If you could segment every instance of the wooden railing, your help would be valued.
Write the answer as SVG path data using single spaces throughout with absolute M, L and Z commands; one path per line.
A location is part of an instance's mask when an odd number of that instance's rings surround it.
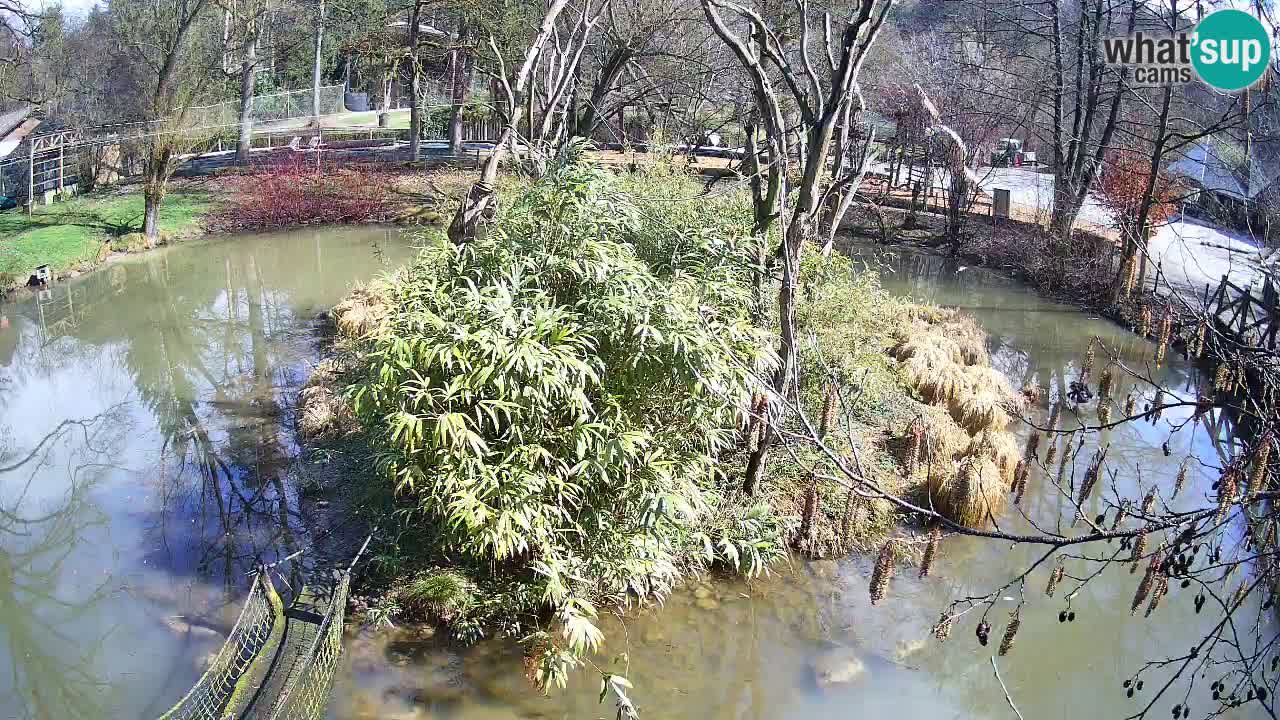
M 1252 283 L 1241 287 L 1232 282 L 1224 275 L 1216 291 L 1206 298 L 1206 306 L 1224 331 L 1243 344 L 1270 351 L 1276 351 L 1280 332 L 1280 294 L 1274 277 L 1268 273 L 1265 277 L 1260 295 L 1255 294 Z

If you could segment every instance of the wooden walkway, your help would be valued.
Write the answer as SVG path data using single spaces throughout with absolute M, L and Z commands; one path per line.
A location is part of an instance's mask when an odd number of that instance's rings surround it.
M 1268 352 L 1276 352 L 1280 330 L 1280 297 L 1275 276 L 1267 272 L 1260 290 L 1251 284 L 1241 287 L 1233 283 L 1224 275 L 1217 289 L 1210 294 L 1210 288 L 1206 286 L 1204 305 L 1212 316 L 1217 318 L 1219 332 L 1245 346 Z

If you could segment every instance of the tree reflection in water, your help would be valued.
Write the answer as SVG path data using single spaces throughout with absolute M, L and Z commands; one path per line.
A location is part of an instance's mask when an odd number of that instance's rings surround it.
M 113 691 L 97 674 L 109 628 L 85 635 L 83 619 L 111 593 L 112 578 L 108 575 L 94 587 L 68 581 L 69 558 L 92 532 L 105 526 L 107 518 L 89 499 L 99 464 L 85 461 L 71 469 L 71 484 L 62 497 L 46 503 L 33 496 L 33 483 L 59 445 L 75 445 L 92 455 L 101 455 L 100 446 L 109 444 L 105 434 L 120 430 L 118 409 L 90 419 L 64 421 L 29 450 L 15 451 L 0 446 L 0 648 L 0 712 L 13 712 L 25 720 L 63 720 L 106 716 L 104 710 L 112 705 Z

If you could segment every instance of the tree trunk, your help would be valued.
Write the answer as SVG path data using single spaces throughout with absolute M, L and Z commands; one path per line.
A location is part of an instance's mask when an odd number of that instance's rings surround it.
M 318 0 L 318 6 L 314 46 L 313 69 L 313 80 L 312 112 L 313 124 L 318 128 L 321 122 L 320 94 L 322 67 L 322 51 L 325 15 L 325 0 Z
M 253 130 L 253 101 L 256 80 L 257 40 L 256 32 L 251 29 L 244 45 L 244 54 L 241 67 L 241 76 L 239 128 L 236 156 L 237 164 L 246 165 L 249 161 Z
M 162 181 L 148 179 L 144 189 L 144 209 L 143 236 L 147 247 L 156 247 L 160 241 L 160 235 L 158 227 L 160 206 L 164 196 L 164 185 Z
M 391 109 L 392 96 L 393 92 L 395 71 L 396 66 L 392 65 L 390 69 L 384 69 L 384 73 L 382 81 L 382 94 L 380 108 L 378 115 L 378 127 L 385 128 L 389 126 L 389 113 Z
M 450 71 L 451 87 L 451 108 L 448 133 L 449 153 L 456 157 L 461 156 L 463 149 L 463 123 L 465 106 L 469 98 L 472 81 L 472 63 L 470 55 L 461 47 L 467 40 L 467 28 L 465 16 L 459 16 L 456 43 L 457 47 L 451 51 Z
M 409 16 L 408 47 L 411 76 L 410 81 L 410 140 L 409 151 L 412 161 L 418 161 L 420 154 L 420 139 L 422 128 L 422 123 L 420 103 L 420 69 L 417 54 L 417 50 L 421 8 L 421 0 L 415 0 Z

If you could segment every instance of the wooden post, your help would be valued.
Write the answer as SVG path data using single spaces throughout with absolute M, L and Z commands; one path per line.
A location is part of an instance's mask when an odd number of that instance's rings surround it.
M 64 180 L 64 144 L 60 138 L 58 148 L 59 152 L 58 159 L 58 186 L 60 195 L 65 191 Z
M 34 207 L 34 168 L 35 146 L 33 141 L 29 158 L 29 162 L 28 183 L 29 189 L 27 201 L 27 213 L 32 215 Z

